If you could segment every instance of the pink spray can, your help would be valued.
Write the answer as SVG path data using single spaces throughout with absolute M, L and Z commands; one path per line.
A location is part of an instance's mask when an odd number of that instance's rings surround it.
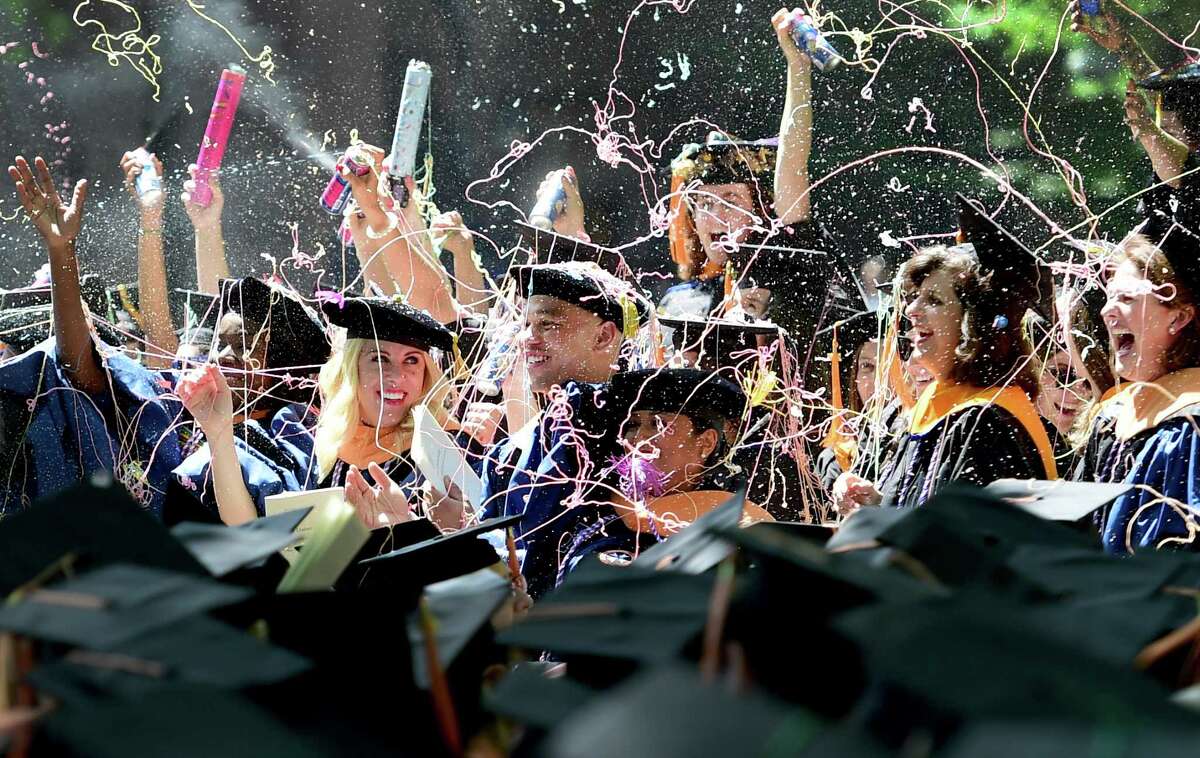
M 220 168 L 239 102 L 245 80 L 245 71 L 236 64 L 222 72 L 196 164 L 198 169 L 195 179 L 196 186 L 191 199 L 196 204 L 206 208 L 211 202 L 212 192 L 209 182 L 212 174 Z

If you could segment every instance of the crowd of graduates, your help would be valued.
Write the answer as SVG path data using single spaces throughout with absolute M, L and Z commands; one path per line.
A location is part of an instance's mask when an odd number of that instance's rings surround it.
M 88 220 L 86 180 L 65 200 L 44 160 L 16 157 L 9 171 L 25 213 L 45 244 L 49 273 L 29 286 L 0 293 L 0 527 L 1 561 L 0 661 L 7 712 L 0 724 L 14 754 L 515 754 L 1068 755 L 1109 734 L 1111 755 L 1167 754 L 1197 737 L 1188 687 L 1197 682 L 1200 495 L 1200 117 L 1200 62 L 1156 68 L 1111 13 L 1101 27 L 1074 4 L 1073 23 L 1130 67 L 1125 119 L 1153 168 L 1134 229 L 1100 229 L 1034 251 L 998 222 L 985 202 L 946 188 L 959 226 L 897 261 L 840 249 L 810 201 L 813 63 L 788 32 L 787 10 L 771 19 L 788 71 L 779 136 L 746 142 L 715 132 L 671 161 L 667 247 L 679 280 L 655 303 L 618 251 L 591 241 L 585 209 L 586 181 L 568 167 L 548 175 L 538 194 L 560 196 L 553 213 L 512 226 L 511 266 L 497 279 L 481 266 L 462 213 L 438 213 L 411 178 L 391 177 L 384 151 L 363 143 L 349 148 L 363 175 L 338 164 L 353 196 L 344 217 L 361 274 L 344 288 L 300 291 L 279 267 L 264 277 L 229 271 L 221 217 L 233 211 L 214 176 L 212 202 L 195 203 L 195 166 L 180 198 L 194 229 L 196 283 L 180 319 L 171 311 L 162 237 L 167 192 L 138 188 L 145 165 L 132 150 L 119 160 L 139 224 L 137 282 L 108 288 L 81 272 L 75 244 Z M 271 511 L 276 497 L 332 489 L 370 534 L 328 592 L 276 593 L 295 523 Z M 454 466 L 434 476 L 416 453 L 431 425 L 452 440 Z M 251 560 L 228 558 L 249 543 L 265 548 Z

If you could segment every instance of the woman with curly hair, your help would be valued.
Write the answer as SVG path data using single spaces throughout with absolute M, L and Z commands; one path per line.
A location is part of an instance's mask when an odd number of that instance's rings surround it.
M 952 480 L 982 485 L 1001 478 L 1057 479 L 1053 449 L 1033 402 L 1039 390 L 1021 320 L 1028 309 L 1048 303 L 1049 273 L 1042 270 L 1033 254 L 984 214 L 982 208 L 960 196 L 960 229 L 969 244 L 924 249 L 902 267 L 901 276 L 913 359 L 934 374 L 934 381 L 922 394 L 914 408 L 907 434 L 875 483 L 853 474 L 843 474 L 834 485 L 834 504 L 845 514 L 862 505 L 919 506 Z

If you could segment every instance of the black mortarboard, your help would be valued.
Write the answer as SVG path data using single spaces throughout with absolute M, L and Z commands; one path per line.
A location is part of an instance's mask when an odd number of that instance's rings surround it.
M 528 727 L 547 730 L 557 725 L 596 696 L 597 692 L 589 687 L 566 676 L 547 676 L 547 665 L 537 662 L 530 662 L 516 665 L 490 692 L 485 691 L 485 705 L 492 712 L 519 722 Z
M 941 758 L 1009 758 L 1015 754 L 1026 758 L 1060 758 L 1064 756 L 1096 756 L 1101 754 L 1106 758 L 1138 758 L 1143 755 L 1158 758 L 1187 758 L 1192 755 L 1200 735 L 1195 728 L 1181 726 L 1165 729 L 1160 725 L 1146 726 L 1080 723 L 1076 721 L 1035 720 L 972 721 L 961 728 L 938 754 Z
M 915 695 L 934 713 L 966 720 L 982 717 L 1050 719 L 1072 718 L 1099 723 L 1124 724 L 1149 723 L 1171 725 L 1193 717 L 1169 703 L 1166 690 L 1128 667 L 1118 666 L 1086 652 L 1082 646 L 1039 627 L 1035 618 L 1015 606 L 983 595 L 892 607 L 878 606 L 856 609 L 834 620 L 834 627 L 854 640 L 863 651 L 870 672 L 893 687 Z M 910 710 L 905 715 L 915 724 L 921 719 Z
M 38 500 L 29 508 L 0 519 L 0 596 L 6 595 L 35 577 L 68 553 L 75 555 L 74 570 L 80 571 L 112 563 L 133 563 L 202 577 L 207 575 L 202 565 L 151 515 L 134 503 L 124 486 L 110 482 L 106 484 L 83 483 Z
M 1192 135 L 1200 130 L 1200 61 L 1186 61 L 1158 71 L 1137 83 L 1141 88 L 1161 93 L 1162 97 L 1161 105 L 1163 109 L 1177 113 Z
M 292 652 L 263 643 L 250 634 L 203 615 L 193 615 L 98 651 L 77 647 L 56 660 L 38 664 L 31 674 L 31 682 L 37 690 L 70 704 L 90 705 L 100 701 L 103 695 L 128 697 L 185 684 L 237 689 L 282 681 L 309 669 L 308 662 Z
M 32 286 L 8 290 L 0 290 L 0 310 L 6 311 L 10 309 L 51 305 L 52 299 L 50 285 L 43 286 Z
M 984 490 L 1042 518 L 1057 521 L 1076 522 L 1115 500 L 1134 487 L 1130 484 L 1086 482 L 1002 479 L 991 483 Z
M 837 340 L 839 356 L 844 365 L 853 365 L 862 346 L 872 340 L 881 340 L 886 332 L 882 327 L 878 315 L 873 312 L 866 312 L 857 314 L 841 321 L 834 325 Z
M 597 698 L 570 716 L 548 736 L 543 754 L 557 758 L 581 756 L 618 755 L 628 758 L 658 758 L 662 756 L 695 756 L 771 755 L 774 750 L 785 750 L 788 755 L 804 756 L 804 749 L 822 729 L 821 721 L 807 712 L 758 692 L 735 693 L 722 683 L 707 683 L 698 672 L 677 667 L 663 667 L 646 673 Z
M 520 518 L 520 514 L 486 521 L 472 527 L 441 535 L 363 561 L 358 565 L 364 570 L 359 585 L 362 590 L 375 590 L 397 587 L 420 587 L 467 574 L 492 565 L 502 560 L 491 543 L 481 538 L 486 533 L 514 525 Z
M 13 354 L 22 354 L 50 337 L 53 318 L 52 306 L 10 307 L 0 311 L 0 344 L 6 345 Z
M 0 609 L 0 629 L 35 638 L 104 650 L 189 616 L 243 600 L 251 594 L 248 590 L 217 583 L 211 580 L 132 564 L 112 564 L 25 594 Z
M 239 569 L 258 563 L 295 542 L 299 537 L 294 530 L 311 509 L 299 508 L 236 526 L 183 522 L 172 528 L 171 533 L 213 576 L 219 578 Z
M 432 615 L 439 664 L 443 670 L 449 670 L 457 659 L 474 639 L 489 626 L 492 617 L 504 602 L 510 600 L 512 593 L 511 581 L 488 569 L 481 569 L 458 577 L 428 585 L 424 591 L 425 610 Z M 408 635 L 414 654 L 414 678 L 418 686 L 428 690 L 431 682 L 427 659 L 424 653 L 425 639 L 419 615 L 422 611 L 414 611 L 408 619 Z
M 217 297 L 215 294 L 177 288 L 173 290 L 173 301 L 182 301 L 183 305 L 184 324 L 183 331 L 189 331 L 200 328 L 215 329 L 218 319 Z
M 731 140 L 717 132 L 711 132 L 703 145 L 693 143 L 684 146 L 679 154 L 672 162 L 672 176 L 681 178 L 686 182 L 697 180 L 705 184 L 759 183 L 767 192 L 773 192 L 773 178 L 777 140 L 747 141 Z
M 321 308 L 333 324 L 347 329 L 347 337 L 353 339 L 375 340 L 405 344 L 428 352 L 433 347 L 448 353 L 453 349 L 453 334 L 426 312 L 415 308 L 395 298 L 372 297 L 364 298 L 350 297 L 340 303 L 327 300 Z
M 1187 177 L 1180 189 L 1165 185 L 1158 187 L 1144 195 L 1140 209 L 1147 217 L 1143 225 L 1136 230 L 1148 238 L 1150 242 L 1160 249 L 1169 262 L 1176 276 L 1192 292 L 1200 292 L 1200 181 L 1193 177 Z
M 718 319 L 698 319 L 659 317 L 659 326 L 671 329 L 670 342 L 677 352 L 700 352 L 700 368 L 720 368 L 735 367 L 744 362 L 747 357 L 756 357 L 759 337 L 764 337 L 773 342 L 780 334 L 780 327 L 766 321 L 748 322 Z M 747 351 L 754 351 L 753 356 Z
M 625 259 L 619 251 L 592 242 L 546 230 L 521 222 L 516 222 L 520 233 L 518 248 L 532 255 L 530 262 L 535 264 L 580 263 L 593 263 L 610 274 L 616 275 Z
M 635 331 L 635 327 L 647 323 L 651 313 L 651 307 L 647 299 L 623 281 L 591 264 L 565 264 L 533 265 L 514 266 L 509 272 L 516 281 L 519 293 L 526 298 L 538 295 L 550 296 L 592 312 L 603 320 L 613 322 L 626 334 Z M 637 321 L 636 325 L 626 323 L 626 310 Z
M 960 231 L 973 248 L 982 273 L 991 276 L 992 307 L 997 309 L 997 315 L 1004 315 L 1014 328 L 1020 325 L 1021 317 L 1026 309 L 1033 309 L 1049 320 L 1053 317 L 1053 283 L 1050 271 L 1037 257 L 1035 253 L 1018 240 L 1015 236 L 989 216 L 982 204 L 959 193 L 956 197 L 958 202 Z
M 47 742 L 33 752 L 40 754 L 88 756 L 92 758 L 126 758 L 130 756 L 170 755 L 176 758 L 210 758 L 214 756 L 292 756 L 303 758 L 330 754 L 315 747 L 306 734 L 289 729 L 245 698 L 212 688 L 174 687 L 130 699 L 58 710 L 46 719 L 38 738 Z
M 677 534 L 660 543 L 653 545 L 639 555 L 634 564 L 657 570 L 668 570 L 693 574 L 703 573 L 719 563 L 733 552 L 733 547 L 722 534 L 723 530 L 737 529 L 743 516 L 745 496 L 744 490 L 733 495 L 723 504 L 706 513 Z
M 747 399 L 741 388 L 711 372 L 690 368 L 653 368 L 616 373 L 612 378 L 608 400 L 609 407 L 622 419 L 634 411 L 644 411 L 679 414 L 695 418 L 705 419 L 714 417 L 723 420 L 739 420 L 745 411 Z
M 329 357 L 331 348 L 328 336 L 319 318 L 292 293 L 254 277 L 245 277 L 240 279 L 225 279 L 220 282 L 222 311 L 237 311 L 251 325 L 267 328 L 269 333 L 266 362 L 268 370 L 304 366 L 307 372 L 315 373 Z
M 648 569 L 637 566 L 611 566 L 587 558 L 571 572 L 560 586 L 540 599 L 528 613 L 498 636 L 499 643 L 529 650 L 548 650 L 560 655 L 577 678 L 579 673 L 573 662 L 577 658 L 605 661 L 614 670 L 613 661 L 638 662 L 661 662 L 694 652 L 701 632 L 705 627 L 714 574 L 698 575 Z

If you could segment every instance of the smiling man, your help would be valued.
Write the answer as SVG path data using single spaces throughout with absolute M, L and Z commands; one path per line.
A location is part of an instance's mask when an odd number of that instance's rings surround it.
M 578 514 L 572 507 L 587 503 L 587 494 L 613 449 L 612 435 L 604 433 L 606 426 L 602 384 L 610 379 L 622 361 L 622 347 L 649 317 L 650 307 L 647 300 L 626 283 L 591 263 L 571 263 L 518 266 L 512 272 L 526 303 L 523 349 L 530 388 L 542 401 L 543 410 L 533 421 L 490 451 L 484 465 L 484 518 L 523 513 L 516 530 L 518 547 L 525 550 L 523 569 L 530 595 L 536 598 L 554 586 L 560 556 Z

